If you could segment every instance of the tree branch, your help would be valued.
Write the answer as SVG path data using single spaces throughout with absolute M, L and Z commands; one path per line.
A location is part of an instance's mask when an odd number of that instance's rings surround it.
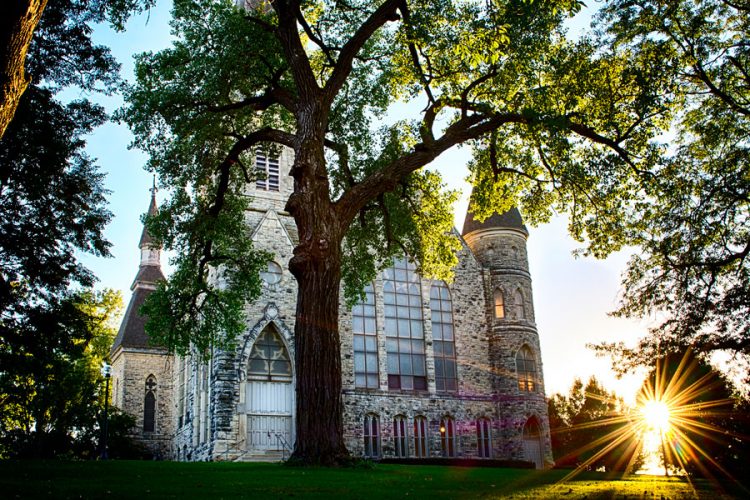
M 332 102 L 345 82 L 352 70 L 352 64 L 359 51 L 375 32 L 387 22 L 400 19 L 396 13 L 398 5 L 402 0 L 385 0 L 365 21 L 343 47 L 330 77 L 323 88 L 326 103 Z

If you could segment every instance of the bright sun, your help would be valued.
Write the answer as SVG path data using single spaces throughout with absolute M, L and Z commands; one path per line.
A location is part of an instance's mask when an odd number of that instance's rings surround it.
M 653 429 L 662 432 L 668 431 L 670 426 L 670 410 L 667 404 L 663 401 L 651 400 L 645 403 L 642 408 L 643 417 L 647 425 Z

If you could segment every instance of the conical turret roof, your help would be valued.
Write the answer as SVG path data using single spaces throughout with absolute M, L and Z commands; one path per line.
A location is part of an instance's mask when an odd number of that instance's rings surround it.
M 528 235 L 528 230 L 524 224 L 519 210 L 515 207 L 501 214 L 495 213 L 483 221 L 480 222 L 474 218 L 472 203 L 468 208 L 463 228 L 462 237 L 474 231 L 492 229 L 515 229 L 523 232 Z

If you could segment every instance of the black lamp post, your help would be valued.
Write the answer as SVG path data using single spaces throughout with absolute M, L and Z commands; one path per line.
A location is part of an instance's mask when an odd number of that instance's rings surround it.
M 109 389 L 109 384 L 111 372 L 111 366 L 107 362 L 103 362 L 101 372 L 105 379 L 105 399 L 103 421 L 102 427 L 101 450 L 101 459 L 108 459 L 108 448 L 107 444 L 108 432 L 108 411 Z

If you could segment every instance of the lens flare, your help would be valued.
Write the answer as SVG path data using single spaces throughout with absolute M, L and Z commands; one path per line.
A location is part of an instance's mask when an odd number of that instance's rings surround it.
M 561 480 L 569 480 L 582 470 L 589 470 L 613 453 L 621 456 L 621 461 L 614 463 L 615 467 L 635 465 L 637 456 L 644 452 L 654 453 L 653 458 L 660 462 L 666 475 L 669 469 L 699 474 L 720 483 L 717 474 L 733 480 L 732 475 L 714 457 L 706 447 L 742 438 L 719 426 L 731 412 L 732 400 L 719 389 L 720 382 L 716 374 L 701 367 L 696 357 L 691 352 L 682 356 L 668 355 L 656 362 L 654 371 L 647 379 L 639 394 L 635 411 L 621 415 L 614 415 L 569 427 L 561 432 L 568 432 L 589 428 L 613 429 L 600 437 L 592 439 L 578 449 L 559 459 L 581 456 L 585 453 L 593 454 L 578 464 L 577 468 Z M 612 470 L 625 470 L 620 467 Z
M 643 418 L 648 427 L 659 432 L 664 433 L 669 431 L 670 426 L 671 410 L 666 402 L 655 400 L 649 400 L 644 403 L 641 409 L 642 418 Z

